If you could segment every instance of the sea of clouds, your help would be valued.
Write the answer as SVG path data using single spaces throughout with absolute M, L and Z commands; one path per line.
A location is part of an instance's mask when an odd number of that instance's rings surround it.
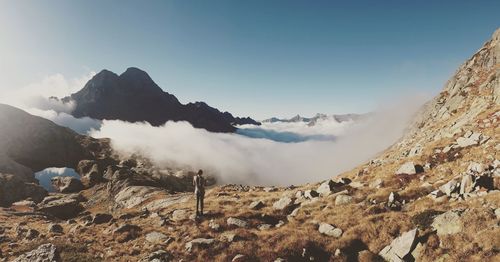
M 288 185 L 315 182 L 332 177 L 370 159 L 397 141 L 402 135 L 410 119 L 425 100 L 424 96 L 403 96 L 391 98 L 367 117 L 357 121 L 338 122 L 332 117 L 310 126 L 303 122 L 293 123 L 265 123 L 261 126 L 242 125 L 235 134 L 212 133 L 202 129 L 193 128 L 188 122 L 169 122 L 159 127 L 152 126 L 147 123 L 134 123 L 112 120 L 101 121 L 89 118 L 75 118 L 69 114 L 75 105 L 71 103 L 64 104 L 59 101 L 47 98 L 51 96 L 64 97 L 79 90 L 95 74 L 91 72 L 82 77 L 68 80 L 61 75 L 56 75 L 44 78 L 41 82 L 11 92 L 0 101 L 22 108 L 32 114 L 46 118 L 62 126 L 66 126 L 82 134 L 88 134 L 97 138 L 111 138 L 113 148 L 124 156 L 138 153 L 149 158 L 158 166 L 164 168 L 183 168 L 192 170 L 203 169 L 216 176 L 219 183 L 231 183 L 261 185 Z

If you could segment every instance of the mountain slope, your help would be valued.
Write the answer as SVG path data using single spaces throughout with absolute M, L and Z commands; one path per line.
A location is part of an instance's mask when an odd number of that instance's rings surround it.
M 224 113 L 201 102 L 191 103 L 184 105 L 179 102 L 175 96 L 163 91 L 149 76 L 146 72 L 136 68 L 129 68 L 121 75 L 105 70 L 97 74 L 85 85 L 83 89 L 62 100 L 66 102 L 73 100 L 77 103 L 72 114 L 76 117 L 82 117 L 86 116 L 97 119 L 117 119 L 132 122 L 146 121 L 155 126 L 159 126 L 170 120 L 175 121 L 189 121 L 194 127 L 203 128 L 215 132 L 233 132 L 237 129 L 231 124 L 239 124 L 242 120 L 234 117 L 230 114 Z
M 133 187 L 115 194 L 113 187 L 121 182 L 126 172 L 112 172 L 114 181 L 103 183 L 81 193 L 89 199 L 86 203 L 87 211 L 70 223 L 59 221 L 63 233 L 53 233 L 46 229 L 55 221 L 32 216 L 28 219 L 0 210 L 0 226 L 4 225 L 5 236 L 9 241 L 0 242 L 0 249 L 9 261 L 29 250 L 23 247 L 28 242 L 34 247 L 50 242 L 63 255 L 93 260 L 120 261 L 147 261 L 180 259 L 191 261 L 276 261 L 500 261 L 500 85 L 499 80 L 500 28 L 480 50 L 463 64 L 445 86 L 442 93 L 423 107 L 402 139 L 374 159 L 323 183 L 298 186 L 264 188 L 256 186 L 230 185 L 211 187 L 206 193 L 205 217 L 194 219 L 194 201 L 192 193 L 168 193 L 162 189 L 146 187 Z M 48 234 L 28 240 L 21 232 L 34 229 Z M 99 223 L 106 215 L 112 222 Z M 109 202 L 98 202 L 100 194 Z

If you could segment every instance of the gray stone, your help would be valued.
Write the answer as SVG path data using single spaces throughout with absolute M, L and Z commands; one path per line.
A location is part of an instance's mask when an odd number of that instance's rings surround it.
M 459 189 L 459 182 L 455 179 L 453 179 L 451 180 L 445 184 L 439 187 L 439 188 L 442 192 L 448 196 L 451 196 L 451 194 Z
M 254 210 L 258 210 L 264 207 L 265 206 L 263 202 L 259 200 L 255 201 L 253 201 L 249 206 L 250 209 Z
M 78 179 L 74 177 L 64 176 L 57 176 L 50 179 L 53 187 L 59 192 L 64 193 L 75 193 L 79 192 L 84 189 L 82 182 Z
M 237 218 L 231 217 L 227 219 L 227 224 L 230 226 L 235 226 L 243 228 L 247 227 L 247 224 L 249 224 L 245 221 Z
M 216 223 L 215 220 L 211 219 L 209 222 L 209 226 L 212 230 L 217 231 L 219 231 L 221 228 L 220 224 Z
M 175 221 L 180 221 L 185 220 L 189 218 L 189 214 L 188 210 L 182 209 L 178 209 L 180 210 L 175 210 L 172 214 L 172 220 Z
M 335 205 L 344 205 L 349 204 L 353 202 L 353 198 L 351 196 L 342 194 L 340 195 L 338 195 L 335 199 Z
M 460 215 L 455 211 L 448 211 L 434 218 L 434 220 L 431 226 L 436 230 L 437 230 L 437 235 L 441 236 L 442 235 L 448 235 L 455 234 L 461 232 L 463 228 L 463 224 L 461 220 Z
M 319 193 L 317 191 L 313 190 L 306 190 L 304 193 L 304 197 L 311 199 L 315 198 L 319 196 Z
M 49 224 L 48 228 L 48 232 L 52 233 L 61 234 L 62 234 L 64 230 L 62 226 L 58 224 Z
M 69 195 L 59 195 L 49 196 L 45 198 L 42 202 L 38 204 L 38 211 L 46 213 L 61 219 L 68 219 L 76 217 L 83 209 L 80 203 L 83 200 L 81 196 L 76 194 Z
M 415 164 L 412 162 L 408 162 L 404 164 L 396 171 L 396 175 L 404 174 L 411 175 L 416 174 L 417 172 L 416 167 L 415 169 Z
M 93 216 L 92 221 L 93 224 L 102 224 L 110 222 L 113 218 L 114 217 L 110 214 L 102 213 L 98 213 Z
M 196 248 L 206 248 L 211 246 L 215 243 L 215 239 L 199 238 L 195 239 L 193 239 L 193 240 L 185 244 L 186 251 L 191 252 Z
M 342 233 L 343 233 L 341 229 L 335 227 L 327 223 L 320 223 L 318 230 L 320 233 L 325 235 L 330 236 L 337 238 L 341 237 Z
M 370 183 L 369 187 L 374 188 L 380 188 L 384 185 L 384 181 L 382 179 L 378 178 L 374 180 Z
M 284 196 L 286 197 L 282 197 L 281 199 L 277 201 L 273 204 L 273 208 L 279 210 L 283 210 L 288 208 L 293 205 L 293 201 L 290 197 Z
M 404 261 L 403 259 L 406 255 L 410 254 L 415 243 L 417 233 L 417 229 L 415 229 L 404 233 L 399 237 L 393 240 L 390 245 L 387 246 L 378 254 L 382 257 L 387 261 L 395 262 Z
M 463 175 L 460 185 L 460 194 L 463 194 L 472 192 L 474 187 L 473 179 L 472 175 L 468 174 L 464 174 L 466 175 Z
M 148 242 L 156 244 L 161 244 L 166 242 L 169 237 L 162 233 L 158 232 L 151 232 L 147 234 L 146 235 L 145 237 Z
M 60 261 L 59 253 L 55 245 L 51 244 L 45 244 L 40 246 L 36 249 L 26 253 L 16 258 L 13 262 L 56 262 Z
M 168 262 L 173 261 L 173 258 L 171 254 L 166 251 L 162 250 L 158 250 L 160 251 L 156 251 L 147 256 L 145 259 L 141 260 L 141 262 Z

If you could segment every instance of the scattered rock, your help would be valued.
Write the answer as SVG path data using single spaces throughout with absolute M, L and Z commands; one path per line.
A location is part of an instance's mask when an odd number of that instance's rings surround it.
M 148 242 L 155 244 L 161 244 L 166 242 L 169 238 L 169 237 L 162 233 L 158 232 L 153 232 L 146 234 L 146 236 L 145 237 Z
M 190 252 L 194 250 L 192 249 L 199 248 L 206 248 L 211 246 L 215 243 L 215 239 L 197 238 L 198 239 L 193 239 L 193 240 L 187 243 L 186 243 L 185 247 L 188 252 Z
M 152 253 L 144 259 L 140 261 L 143 262 L 168 262 L 172 261 L 173 258 L 171 254 L 166 251 L 162 250 L 160 250 Z
M 279 210 L 283 210 L 287 209 L 293 205 L 293 201 L 290 197 L 284 196 L 286 197 L 282 197 L 280 200 L 276 201 L 273 205 L 273 208 Z
M 457 211 L 449 211 L 435 217 L 433 222 L 431 226 L 436 230 L 437 230 L 437 236 L 455 234 L 461 232 L 463 228 L 463 225 L 460 216 Z
M 99 167 L 96 161 L 92 160 L 83 160 L 78 163 L 77 167 L 77 171 L 81 178 L 82 183 L 89 187 L 91 187 L 103 181 L 103 175 L 101 171 L 100 172 Z
M 496 208 L 494 212 L 498 220 L 499 218 L 500 220 L 500 208 L 497 208 L 497 210 Z
M 412 175 L 424 172 L 424 168 L 420 165 L 417 164 L 417 165 L 412 162 L 408 162 L 404 164 L 396 171 L 396 175 L 400 175 L 404 174 L 408 175 Z
M 304 197 L 311 199 L 315 198 L 319 196 L 319 193 L 317 191 L 313 190 L 306 190 L 304 193 Z
M 102 213 L 98 213 L 93 216 L 92 221 L 93 224 L 102 224 L 110 222 L 113 218 L 114 217 L 110 214 Z
M 263 202 L 259 200 L 255 201 L 253 201 L 249 206 L 250 209 L 254 210 L 258 210 L 264 207 L 265 206 Z
M 374 180 L 373 179 L 373 183 L 372 181 L 369 186 L 372 188 L 380 188 L 384 185 L 384 181 L 382 179 L 378 178 Z
M 416 239 L 417 229 L 412 230 L 404 233 L 399 237 L 393 240 L 390 245 L 386 246 L 385 248 L 380 251 L 379 255 L 387 261 L 408 261 L 407 255 L 411 255 L 411 251 L 413 250 Z
M 219 231 L 221 228 L 220 224 L 216 223 L 215 220 L 211 219 L 209 222 L 209 226 L 212 230 L 217 231 Z
M 58 224 L 49 224 L 48 229 L 48 231 L 49 233 L 62 234 L 64 230 L 62 226 Z
M 277 191 L 277 188 L 273 187 L 267 187 L 263 188 L 263 191 L 268 192 L 273 192 Z
M 51 178 L 51 182 L 54 189 L 61 193 L 75 193 L 79 192 L 84 189 L 82 182 L 78 179 L 74 177 L 64 176 L 58 176 Z
M 227 224 L 230 226 L 235 226 L 243 228 L 247 227 L 247 224 L 249 224 L 245 221 L 237 218 L 231 217 L 227 219 Z
M 45 244 L 40 246 L 36 249 L 26 253 L 16 258 L 13 262 L 56 262 L 60 261 L 59 253 L 55 245 L 51 244 Z
M 241 254 L 238 254 L 230 261 L 235 262 L 241 262 L 246 261 L 246 256 Z
M 262 231 L 267 230 L 273 227 L 272 226 L 271 224 L 262 224 L 258 226 L 258 229 Z
M 343 233 L 342 230 L 331 225 L 326 223 L 320 223 L 318 231 L 322 234 L 323 234 L 337 238 L 341 237 L 342 233 Z
M 457 190 L 458 190 L 459 186 L 459 182 L 455 179 L 453 179 L 451 180 L 445 184 L 439 187 L 439 188 L 442 192 L 448 196 L 452 196 L 450 195 Z
M 180 210 L 175 210 L 172 214 L 172 220 L 175 221 L 180 221 L 185 220 L 189 218 L 189 214 L 188 210 L 182 209 L 178 209 Z
M 81 196 L 77 194 L 72 194 L 70 195 L 61 195 L 49 196 L 45 198 L 42 202 L 38 204 L 38 211 L 46 213 L 61 219 L 68 219 L 76 217 L 84 208 L 79 204 L 82 200 Z
M 315 190 L 321 195 L 326 196 L 332 193 L 339 191 L 338 188 L 339 187 L 343 185 L 342 183 L 339 183 L 332 180 L 329 180 L 324 182 Z
M 353 198 L 351 196 L 342 194 L 340 195 L 338 195 L 335 199 L 335 205 L 344 205 L 349 204 L 353 202 Z

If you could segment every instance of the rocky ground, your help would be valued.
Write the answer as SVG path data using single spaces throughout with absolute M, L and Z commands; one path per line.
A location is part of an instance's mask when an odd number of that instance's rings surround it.
M 0 210 L 0 261 L 204 261 L 396 261 L 500 261 L 500 43 L 500 29 L 492 39 L 458 69 L 439 96 L 424 106 L 403 138 L 380 155 L 352 170 L 321 183 L 286 187 L 263 187 L 234 185 L 212 186 L 206 196 L 206 214 L 201 218 L 194 218 L 194 200 L 189 187 L 190 175 L 165 175 L 144 160 L 130 159 L 121 161 L 108 154 L 107 161 L 92 159 L 80 161 L 76 167 L 83 181 L 81 185 L 70 179 L 56 179 L 54 183 L 61 193 L 54 193 L 40 199 L 22 200 Z

